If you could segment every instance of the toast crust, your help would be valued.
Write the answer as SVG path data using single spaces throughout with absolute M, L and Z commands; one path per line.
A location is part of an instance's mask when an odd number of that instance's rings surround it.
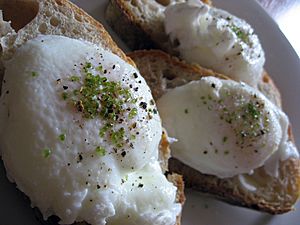
M 169 162 L 169 167 L 170 171 L 182 174 L 185 179 L 186 186 L 202 192 L 207 193 L 232 204 L 238 205 L 258 210 L 267 212 L 271 214 L 281 214 L 292 210 L 295 203 L 299 197 L 300 193 L 300 159 L 290 158 L 284 161 L 280 162 L 279 178 L 275 178 L 267 175 L 262 167 L 255 170 L 253 175 L 246 175 L 247 179 L 255 180 L 257 191 L 253 192 L 244 189 L 237 176 L 231 178 L 221 179 L 212 175 L 203 174 L 196 170 L 184 164 L 175 158 L 171 158 Z M 187 83 L 193 80 L 198 80 L 204 76 L 214 76 L 223 79 L 228 79 L 226 76 L 215 73 L 211 70 L 203 68 L 197 65 L 186 64 L 185 62 L 158 50 L 140 50 L 128 54 L 135 62 L 141 73 L 143 75 L 151 89 L 155 100 L 159 99 L 167 90 Z M 289 137 L 293 142 L 293 137 L 291 127 L 289 127 Z M 267 80 L 264 82 L 271 82 L 271 80 Z
M 101 23 L 97 21 L 88 14 L 74 4 L 67 0 L 48 0 L 36 1 L 32 0 L 27 2 L 30 4 L 34 4 L 39 3 L 36 6 L 38 11 L 34 10 L 31 12 L 36 14 L 32 20 L 31 17 L 32 15 L 28 13 L 23 16 L 28 16 L 27 18 L 21 17 L 15 19 L 23 19 L 30 22 L 21 26 L 21 22 L 11 22 L 16 25 L 18 29 L 17 33 L 8 39 L 5 36 L 1 37 L 3 49 L 2 50 L 2 56 L 8 57 L 12 54 L 14 49 L 20 46 L 29 39 L 32 39 L 41 34 L 46 35 L 63 35 L 71 38 L 82 39 L 100 45 L 105 49 L 110 51 L 117 55 L 124 60 L 134 66 L 134 62 L 130 58 L 126 57 L 125 53 L 120 49 L 112 39 Z M 81 33 L 76 30 L 72 30 L 73 28 L 67 26 L 63 21 L 55 23 L 53 18 L 57 18 L 51 13 L 55 12 L 65 19 L 69 16 L 72 21 L 74 28 L 81 28 L 88 29 L 93 35 L 89 35 L 85 33 Z M 7 8 L 2 8 L 4 15 L 6 10 L 11 11 L 18 7 L 20 1 L 16 0 L 12 1 L 8 0 L 3 0 L 2 6 Z M 39 25 L 44 24 L 49 21 L 50 26 L 44 28 Z M 14 45 L 8 44 L 10 45 L 3 44 L 3 42 L 14 42 Z

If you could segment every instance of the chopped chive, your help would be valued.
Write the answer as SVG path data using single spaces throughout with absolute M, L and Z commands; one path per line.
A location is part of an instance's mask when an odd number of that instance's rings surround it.
M 59 140 L 64 141 L 66 137 L 66 134 L 60 134 L 59 136 Z
M 72 76 L 71 76 L 69 80 L 73 82 L 76 81 L 80 81 L 80 77 L 78 76 L 74 76 L 76 75 Z
M 42 153 L 44 158 L 48 158 L 51 154 L 51 150 L 47 148 L 43 149 L 43 152 Z
M 97 146 L 95 150 L 97 154 L 97 155 L 101 156 L 105 156 L 106 152 L 105 148 L 98 146 L 98 148 Z
M 67 92 L 63 92 L 62 95 L 63 100 L 66 100 L 68 97 L 68 93 Z
M 34 77 L 37 77 L 38 75 L 38 73 L 34 71 L 33 70 L 31 74 L 33 78 Z
M 130 119 L 134 118 L 137 114 L 137 109 L 136 108 L 132 108 L 130 112 L 129 113 L 129 119 Z

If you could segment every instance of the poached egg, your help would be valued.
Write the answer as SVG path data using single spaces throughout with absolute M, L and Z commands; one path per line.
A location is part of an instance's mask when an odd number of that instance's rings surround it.
M 266 164 L 265 168 L 268 174 L 276 176 L 276 169 L 279 168 L 274 165 L 280 160 L 284 160 L 290 157 L 299 157 L 297 150 L 293 143 L 289 140 L 288 133 L 289 120 L 287 116 L 276 106 L 272 103 L 263 95 L 255 89 L 245 84 L 236 82 L 232 80 L 223 80 L 213 77 L 204 77 L 200 80 L 191 82 L 185 85 L 171 89 L 157 101 L 157 106 L 163 122 L 163 126 L 167 129 L 170 136 L 179 140 L 171 145 L 173 156 L 193 168 L 203 173 L 217 176 L 221 178 L 226 178 L 241 174 L 251 174 L 253 170 Z
M 2 87 L 0 121 L 0 150 L 9 179 L 31 199 L 32 205 L 39 208 L 45 219 L 52 215 L 56 215 L 61 219 L 60 223 L 65 224 L 83 221 L 93 225 L 116 224 L 153 224 L 174 225 L 181 206 L 175 202 L 176 194 L 176 187 L 168 181 L 162 172 L 158 160 L 158 148 L 162 133 L 161 122 L 149 88 L 145 81 L 136 69 L 117 56 L 91 43 L 60 36 L 48 35 L 30 40 L 18 49 L 11 60 L 5 62 L 6 69 Z
M 205 67 L 209 68 L 226 75 L 237 81 L 242 81 L 254 87 L 256 87 L 262 76 L 265 59 L 263 50 L 259 40 L 252 27 L 245 21 L 223 10 L 215 8 L 205 4 L 198 0 L 189 0 L 184 3 L 173 4 L 167 7 L 165 11 L 165 21 L 164 19 L 165 30 L 168 35 L 183 59 L 191 63 L 197 63 Z

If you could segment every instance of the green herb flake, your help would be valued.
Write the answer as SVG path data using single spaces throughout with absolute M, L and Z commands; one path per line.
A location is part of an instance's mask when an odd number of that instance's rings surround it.
M 135 140 L 136 139 L 136 135 L 131 135 L 130 138 L 130 140 Z
M 247 34 L 238 27 L 236 25 L 232 24 L 233 25 L 229 26 L 231 30 L 235 33 L 237 37 L 245 43 L 248 44 L 249 42 L 249 38 L 248 34 Z
M 66 135 L 67 134 L 60 134 L 59 137 L 60 142 L 61 141 L 65 141 Z
M 73 82 L 75 82 L 80 81 L 80 77 L 78 76 L 74 76 L 76 75 L 72 76 L 71 76 L 69 80 Z
M 96 67 L 96 70 L 100 72 L 103 72 L 103 66 L 102 65 L 98 65 L 100 66 Z
M 67 92 L 63 92 L 62 95 L 63 100 L 66 100 L 68 97 L 68 93 Z
M 127 181 L 128 181 L 128 175 L 125 175 L 124 180 Z
M 260 115 L 260 111 L 258 109 L 254 104 L 250 102 L 250 103 L 247 104 L 248 113 L 250 114 L 253 119 L 258 119 Z
M 186 109 L 184 110 L 185 114 L 188 114 L 188 109 Z
M 105 148 L 98 146 L 98 148 L 97 146 L 95 150 L 97 154 L 97 155 L 101 156 L 105 156 L 106 152 Z
M 38 77 L 39 74 L 37 72 L 33 71 L 31 73 L 32 77 Z
M 129 113 L 129 119 L 130 119 L 134 118 L 137 114 L 137 109 L 136 108 L 132 108 Z
M 100 129 L 99 134 L 100 137 L 104 137 L 107 131 L 112 128 L 112 124 L 106 124 L 105 126 Z
M 50 149 L 48 148 L 46 148 L 42 150 L 43 157 L 46 158 L 50 157 L 51 153 L 52 153 Z
M 123 145 L 123 141 L 125 134 L 125 130 L 123 127 L 121 128 L 117 131 L 111 133 L 111 139 L 114 144 L 118 147 L 122 147 Z

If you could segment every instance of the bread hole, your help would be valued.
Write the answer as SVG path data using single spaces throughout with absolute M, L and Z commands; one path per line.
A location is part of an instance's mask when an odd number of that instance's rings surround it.
M 157 3 L 163 6 L 168 6 L 170 4 L 170 0 L 155 0 Z
M 80 34 L 80 33 L 77 29 L 73 29 L 72 32 L 76 35 Z
M 168 70 L 164 70 L 163 73 L 163 77 L 167 79 L 168 80 L 174 80 L 176 77 L 176 75 L 170 71 Z
M 51 17 L 50 22 L 51 25 L 55 27 L 59 25 L 60 21 L 59 19 L 55 17 Z
M 86 29 L 88 33 L 91 33 L 93 30 L 93 28 L 89 26 L 86 26 Z
M 47 17 L 51 17 L 52 15 L 51 11 L 47 10 L 45 13 L 45 14 Z
M 75 19 L 80 22 L 82 22 L 82 18 L 81 15 L 77 14 L 75 14 Z
M 38 1 L 32 0 L 10 0 L 12 1 L 4 0 L 0 0 L 0 9 L 2 10 L 4 19 L 6 21 L 11 21 L 11 25 L 15 31 L 17 31 L 24 27 L 32 21 L 36 16 L 39 10 L 39 5 Z
M 43 24 L 40 24 L 38 29 L 41 34 L 45 34 L 47 31 L 47 24 L 45 23 L 41 23 Z
M 62 5 L 62 1 L 60 0 L 55 0 L 55 1 L 60 7 Z
M 138 5 L 137 0 L 131 0 L 131 5 L 135 7 L 139 6 Z
M 61 33 L 64 34 L 66 33 L 66 30 L 64 28 L 60 28 Z

